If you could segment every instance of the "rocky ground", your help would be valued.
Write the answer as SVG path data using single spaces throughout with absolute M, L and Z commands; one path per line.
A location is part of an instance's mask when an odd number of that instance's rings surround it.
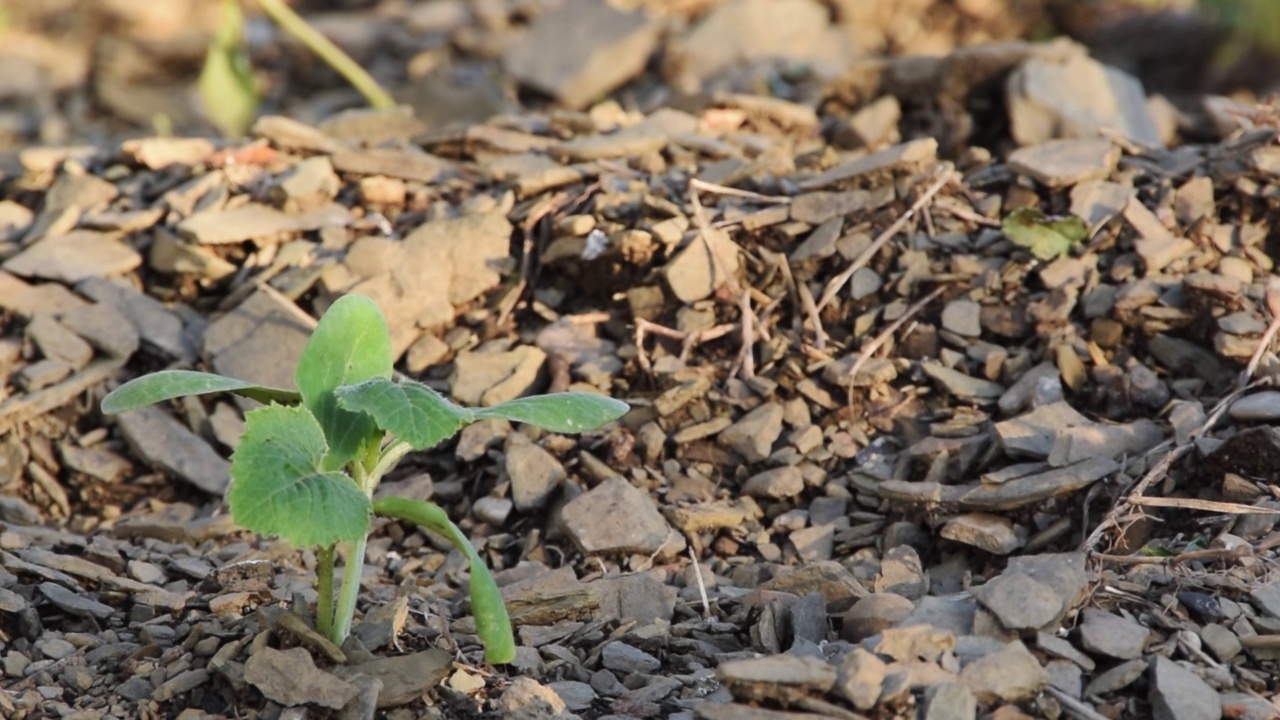
M 7 44 L 2 73 L 9 147 L 0 204 L 0 716 L 16 718 L 748 718 L 1271 718 L 1279 715 L 1280 581 L 1274 572 L 1280 539 L 1279 282 L 1273 277 L 1280 167 L 1276 109 L 1183 84 L 1181 94 L 1158 94 L 1073 41 L 1026 42 L 1053 7 L 984 1 L 818 4 L 809 0 L 645 3 L 640 10 L 577 0 L 558 10 L 531 3 L 441 2 L 332 8 L 314 17 L 389 82 L 404 82 L 407 109 L 368 112 L 329 77 L 314 94 L 296 85 L 302 55 L 286 44 L 260 68 L 280 81 L 274 107 L 241 143 L 200 138 L 161 79 L 131 85 L 101 44 L 72 67 L 41 60 L 96 27 L 108 48 L 192 53 L 165 14 L 128 16 L 129 3 L 102 3 L 115 22 L 99 26 L 68 17 Z M 493 567 L 517 627 L 518 659 L 508 667 L 485 667 L 467 608 L 465 560 L 434 536 L 384 521 L 371 540 L 356 631 L 340 649 L 311 629 L 315 556 L 235 529 L 221 501 L 247 405 L 217 395 L 104 419 L 96 405 L 119 382 L 159 368 L 199 368 L 284 387 L 316 316 L 349 291 L 375 297 L 391 324 L 400 370 L 472 406 L 566 388 L 609 393 L 634 407 L 618 424 L 578 438 L 483 422 L 437 452 L 416 454 L 385 489 L 444 504 Z M 1087 236 L 1074 246 L 1050 223 L 1008 224 L 1030 210 L 1079 221 Z M 190 133 L 152 138 L 139 129 L 161 115 Z M 14 84 L 62 67 L 63 84 Z M 783 14 L 801 30 L 771 33 Z

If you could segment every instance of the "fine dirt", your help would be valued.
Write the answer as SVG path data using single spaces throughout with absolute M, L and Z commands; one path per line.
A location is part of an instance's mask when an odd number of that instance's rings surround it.
M 1143 17 L 1118 3 L 814 0 L 302 3 L 306 15 L 397 92 L 402 109 L 373 112 L 302 49 L 256 19 L 250 30 L 268 105 L 246 140 L 212 139 L 190 94 L 218 3 L 12 7 L 0 62 L 0 560 L 0 716 L 16 718 L 929 718 L 1269 718 L 1278 716 L 1280 437 L 1280 280 L 1274 276 L 1280 184 L 1280 111 L 1258 98 L 1276 66 L 1263 46 L 1222 55 L 1232 31 L 1190 11 Z M 401 371 L 470 406 L 563 389 L 608 393 L 633 405 L 622 421 L 578 438 L 486 421 L 433 452 L 412 454 L 384 488 L 444 505 L 493 568 L 517 627 L 518 660 L 486 667 L 467 606 L 465 558 L 407 523 L 375 524 L 354 636 L 339 649 L 313 631 L 315 555 L 235 528 L 222 501 L 247 404 L 215 395 L 106 419 L 97 404 L 119 382 L 161 368 L 197 368 L 284 387 L 316 317 L 345 292 L 373 296 L 388 319 Z M 1085 237 L 1072 244 L 1052 229 L 1074 224 Z

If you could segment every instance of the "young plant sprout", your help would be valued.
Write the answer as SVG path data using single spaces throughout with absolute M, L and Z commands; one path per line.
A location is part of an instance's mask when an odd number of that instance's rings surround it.
M 213 374 L 188 371 L 163 371 L 132 380 L 108 394 L 101 403 L 104 414 L 116 414 L 181 396 L 230 392 L 265 404 L 247 413 L 244 434 L 232 457 L 231 484 L 227 497 L 234 522 L 249 530 L 278 537 L 297 547 L 317 547 L 318 600 L 315 619 L 319 630 L 340 646 L 351 630 L 372 515 L 410 521 L 443 536 L 469 558 L 471 607 L 488 663 L 509 663 L 516 655 L 510 621 L 493 577 L 466 537 L 437 504 L 392 496 L 373 500 L 374 489 L 408 452 L 435 447 L 472 423 L 489 418 L 528 423 L 559 434 L 591 431 L 622 416 L 629 408 L 625 403 L 592 393 L 563 393 L 518 399 L 479 409 L 458 406 L 427 386 L 412 380 L 392 380 L 391 336 L 378 306 L 366 296 L 348 295 L 337 300 L 321 318 L 294 371 L 298 392 L 268 387 Z M 345 567 L 335 607 L 334 586 L 335 547 L 345 546 Z

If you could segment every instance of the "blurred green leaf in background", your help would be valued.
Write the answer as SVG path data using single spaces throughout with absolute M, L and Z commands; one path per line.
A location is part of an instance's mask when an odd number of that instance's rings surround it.
M 206 118 L 227 137 L 239 137 L 245 134 L 256 117 L 260 100 L 253 78 L 253 72 L 244 38 L 244 16 L 238 0 L 223 0 L 220 21 L 198 82 L 199 94 Z

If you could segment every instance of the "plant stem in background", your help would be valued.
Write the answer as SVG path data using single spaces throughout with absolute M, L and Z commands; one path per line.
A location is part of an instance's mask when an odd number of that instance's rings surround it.
M 281 27 L 295 37 L 332 67 L 363 95 L 372 107 L 382 109 L 396 107 L 396 102 L 365 70 L 338 47 L 311 26 L 282 0 L 256 0 L 259 5 L 267 15 Z
M 318 599 L 316 611 L 316 627 L 318 632 L 327 637 L 330 633 L 333 625 L 334 611 L 334 586 L 335 546 L 331 545 L 320 549 L 316 552 L 317 566 Z

